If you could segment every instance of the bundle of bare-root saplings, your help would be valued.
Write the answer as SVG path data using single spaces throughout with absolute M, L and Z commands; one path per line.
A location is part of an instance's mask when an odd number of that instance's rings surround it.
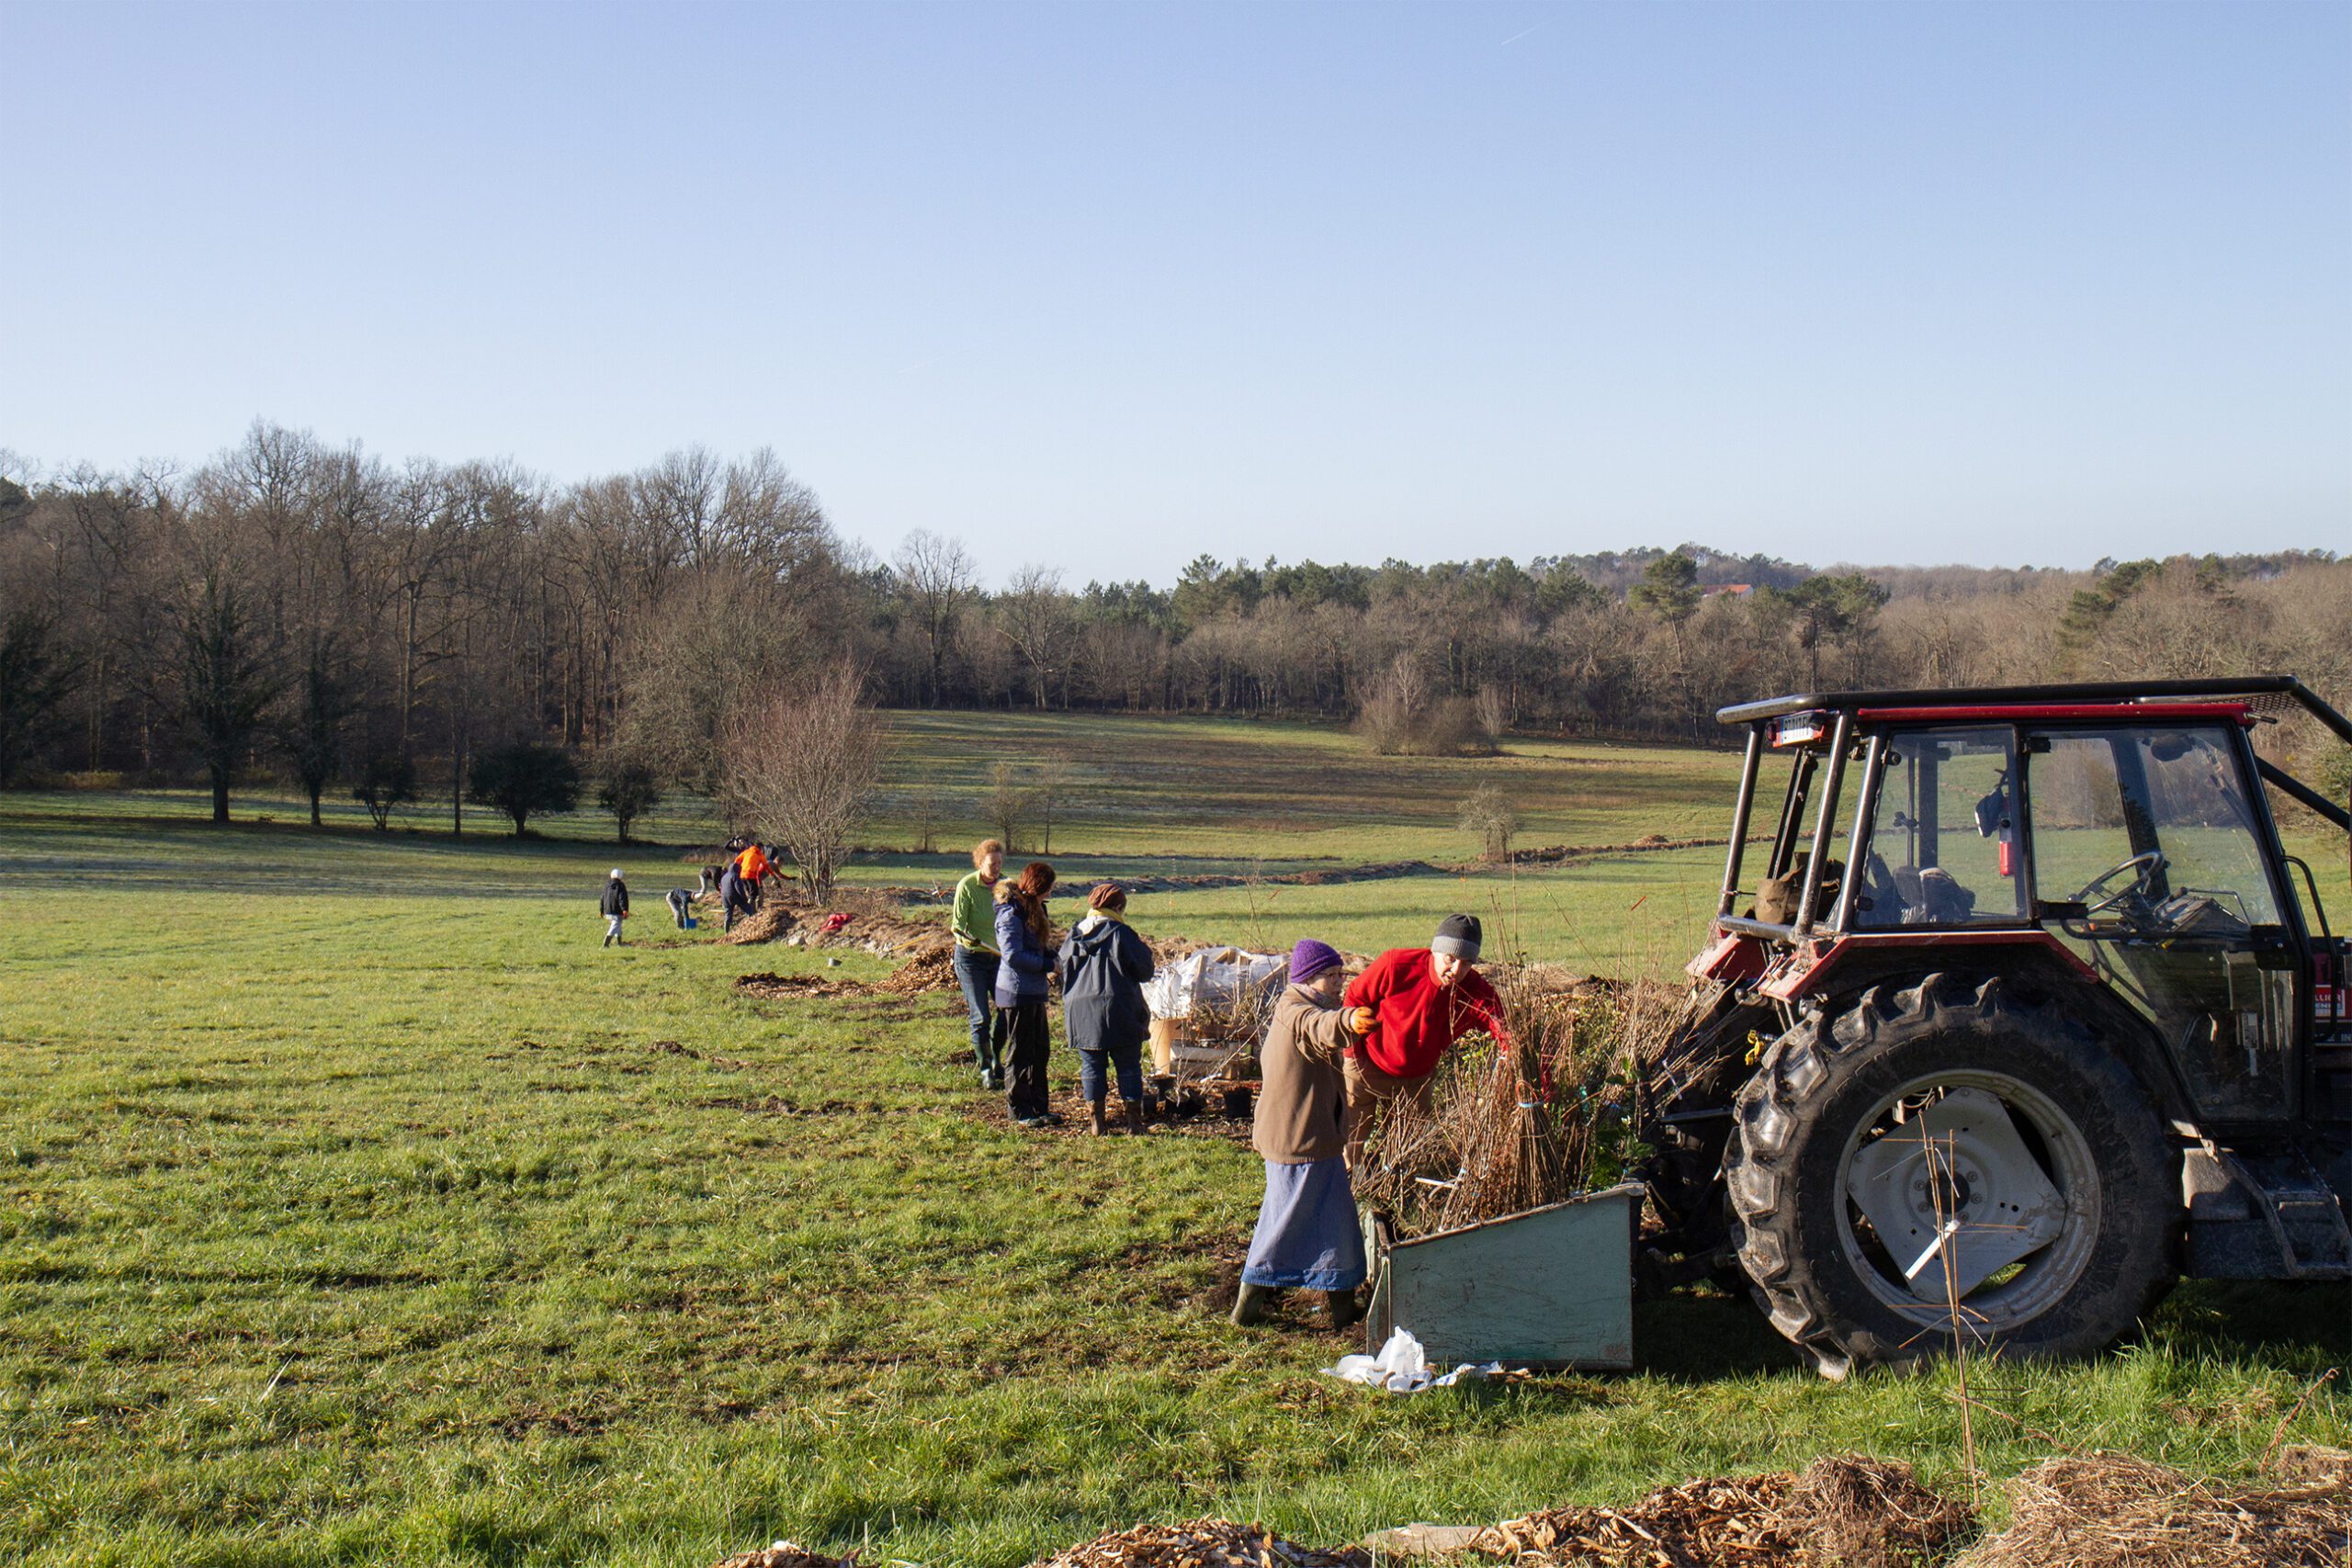
M 1581 977 L 1545 964 L 1512 964 L 1490 972 L 1516 1048 L 1506 1052 L 1478 1036 L 1463 1041 L 1440 1067 L 1426 1113 L 1408 1100 L 1396 1100 L 1369 1139 L 1352 1181 L 1360 1202 L 1385 1213 L 1401 1235 L 1424 1235 L 1487 1221 L 1562 1201 L 1612 1183 L 1636 1151 L 1631 1141 L 1631 1083 L 1672 1026 L 1679 998 L 1663 985 Z

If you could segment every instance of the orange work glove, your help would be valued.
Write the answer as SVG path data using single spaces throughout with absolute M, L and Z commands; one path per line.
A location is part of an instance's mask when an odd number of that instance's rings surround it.
M 1346 1021 L 1349 1031 L 1360 1036 L 1370 1034 L 1376 1020 L 1374 1010 L 1367 1007 L 1357 1007 L 1350 1010 Z

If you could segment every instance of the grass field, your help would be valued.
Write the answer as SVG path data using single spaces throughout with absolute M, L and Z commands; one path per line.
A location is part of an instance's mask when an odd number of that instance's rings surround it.
M 1238 1258 L 1260 1180 L 1246 1147 L 1202 1136 L 1037 1141 L 984 1118 L 941 998 L 752 1003 L 728 989 L 746 969 L 815 970 L 821 958 L 678 936 L 652 906 L 682 865 L 677 848 L 621 852 L 643 910 L 630 948 L 602 952 L 591 899 L 616 851 L 560 819 L 546 840 L 328 831 L 274 822 L 210 829 L 192 796 L 0 798 L 0 1557 L 45 1563 L 626 1563 L 692 1568 L 780 1535 L 906 1562 L 1016 1565 L 1105 1527 L 1216 1511 L 1329 1542 L 1411 1518 L 1488 1519 L 1562 1499 L 1618 1500 L 1691 1474 L 1783 1467 L 1836 1448 L 1907 1459 L 1956 1485 L 1961 1434 L 1951 1373 L 1818 1382 L 1740 1301 L 1693 1296 L 1641 1309 L 1638 1371 L 1385 1401 L 1316 1376 L 1344 1346 L 1302 1320 L 1247 1337 L 1222 1325 L 1217 1271 Z M 1250 726 L 1213 726 L 1194 763 L 1190 729 L 1090 723 L 1125 806 L 1057 830 L 1069 877 L 1146 861 L 1154 871 L 1459 856 L 1450 824 L 1460 763 L 1399 763 L 1373 776 L 1323 738 Z M 2065 1444 L 2122 1447 L 2207 1474 L 2244 1471 L 2307 1383 L 2352 1350 L 2344 1290 L 2197 1285 L 2176 1292 L 2143 1340 L 2065 1371 L 1974 1368 L 1975 1392 Z M 1220 888 L 1138 900 L 1146 926 L 1283 943 L 1307 927 L 1354 947 L 1417 938 L 1447 906 L 1505 911 L 1551 955 L 1589 967 L 1670 963 L 1713 878 L 1713 851 L 1611 858 L 1530 874 Z M 1589 750 L 1589 789 L 1547 796 L 1529 841 L 1603 843 L 1704 832 L 1722 813 L 1719 759 Z M 2352 1443 L 2352 1399 L 2325 1389 L 2296 1423 L 2303 1439 Z M 1978 1420 L 1989 1470 L 2005 1475 L 2049 1451 L 2002 1422 Z M 863 872 L 894 884 L 950 863 L 899 854 Z M 933 761 L 993 731 L 943 725 L 926 739 Z M 1661 823 L 1640 806 L 1663 773 L 1684 792 Z M 1216 793 L 1246 773 L 1275 780 L 1240 801 Z

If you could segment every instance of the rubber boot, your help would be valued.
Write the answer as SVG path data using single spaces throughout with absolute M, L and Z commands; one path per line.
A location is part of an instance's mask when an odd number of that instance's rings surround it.
M 1137 1100 L 1125 1102 L 1126 1128 L 1130 1134 L 1140 1136 L 1146 1134 L 1143 1104 Z
M 1090 1100 L 1091 1120 L 1090 1132 L 1092 1136 L 1103 1136 L 1108 1131 L 1104 1098 L 1096 1098 Z
M 1333 1328 L 1345 1329 L 1362 1321 L 1363 1315 L 1355 1290 L 1323 1292 Z
M 1230 1320 L 1238 1327 L 1250 1326 L 1264 1322 L 1272 1293 L 1271 1288 L 1245 1283 L 1239 1286 Z

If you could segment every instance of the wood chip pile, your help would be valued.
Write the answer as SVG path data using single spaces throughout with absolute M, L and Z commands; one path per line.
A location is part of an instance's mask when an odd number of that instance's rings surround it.
M 2352 1561 L 2352 1456 L 2335 1450 L 2289 1450 L 2281 1479 L 2243 1489 L 2197 1481 L 2167 1468 L 2121 1455 L 2065 1456 L 2046 1461 L 2008 1482 L 2011 1524 L 1959 1559 L 1954 1568 L 2339 1568 Z
M 739 919 L 731 930 L 723 931 L 718 939 L 722 942 L 731 944 L 759 943 L 778 940 L 792 929 L 795 923 L 795 915 L 779 898 L 766 904 L 748 916 Z
M 1613 1568 L 1707 1568 L 1728 1562 L 1765 1568 L 1870 1568 L 1931 1560 L 1945 1544 L 1973 1527 L 1969 1509 L 1920 1485 L 1907 1465 L 1832 1455 L 1816 1461 L 1801 1475 L 1780 1473 L 1737 1479 L 1710 1478 L 1658 1490 L 1626 1508 L 1569 1507 L 1547 1510 L 1481 1531 L 1470 1550 L 1535 1568 L 1595 1562 Z
M 1372 1568 L 1371 1553 L 1356 1547 L 1332 1551 L 1308 1549 L 1283 1540 L 1258 1524 L 1243 1524 L 1218 1518 L 1203 1518 L 1174 1526 L 1138 1526 L 1125 1531 L 1109 1533 L 1046 1558 L 1041 1568 Z
M 780 1540 L 766 1548 L 729 1556 L 717 1564 L 717 1568 L 855 1568 L 857 1552 L 842 1558 L 835 1558 L 807 1549 L 788 1540 Z
M 2241 1488 L 2198 1482 L 2169 1469 L 2121 1455 L 2069 1456 L 2047 1461 L 2009 1482 L 2010 1528 L 1951 1559 L 1950 1551 L 1977 1528 L 1972 1508 L 1922 1486 L 1908 1465 L 1849 1456 L 1824 1456 L 1800 1473 L 1702 1479 L 1658 1490 L 1629 1506 L 1550 1508 L 1476 1532 L 1463 1555 L 1502 1560 L 1521 1568 L 1904 1568 L 1941 1562 L 1952 1568 L 2341 1568 L 2352 1560 L 2352 1453 L 2324 1448 L 2289 1448 L 2263 1483 Z M 1280 1539 L 1261 1525 L 1209 1518 L 1109 1533 L 1046 1557 L 1036 1568 L 1374 1568 L 1366 1549 L 1316 1550 Z M 837 1560 L 787 1542 L 724 1559 L 717 1568 L 856 1568 L 854 1556 Z
M 909 960 L 891 975 L 877 984 L 876 989 L 888 994 L 910 996 L 939 991 L 959 992 L 960 986 L 954 970 L 952 953 L 946 949 L 920 953 Z

